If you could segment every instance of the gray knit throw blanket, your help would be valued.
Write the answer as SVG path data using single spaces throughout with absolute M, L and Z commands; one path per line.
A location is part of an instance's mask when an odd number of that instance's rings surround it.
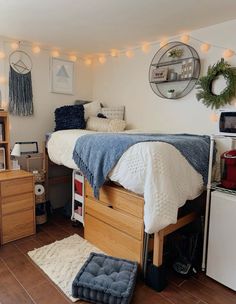
M 29 116 L 33 115 L 33 94 L 32 89 L 31 72 L 25 73 L 27 74 L 23 74 L 17 73 L 10 65 L 9 78 L 9 112 L 14 115 L 21 116 Z
M 164 142 L 172 145 L 182 154 L 194 169 L 202 175 L 204 183 L 206 186 L 208 175 L 208 159 L 210 147 L 210 137 L 197 135 L 185 134 L 122 134 L 100 133 L 98 134 L 94 134 L 81 136 L 77 141 L 73 153 L 73 159 L 93 188 L 95 197 L 99 198 L 99 189 L 104 183 L 109 173 L 126 150 L 133 145 L 142 142 Z

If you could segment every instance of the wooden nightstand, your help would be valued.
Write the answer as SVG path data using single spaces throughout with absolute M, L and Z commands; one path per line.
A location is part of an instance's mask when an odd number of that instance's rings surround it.
M 10 170 L 6 171 L 0 172 L 0 244 L 4 244 L 8 242 L 22 238 L 31 235 L 35 233 L 35 216 L 34 185 L 34 181 L 33 174 L 22 170 Z

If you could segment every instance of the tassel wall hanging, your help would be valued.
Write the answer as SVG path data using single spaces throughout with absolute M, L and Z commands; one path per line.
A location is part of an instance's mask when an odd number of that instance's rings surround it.
M 21 116 L 29 116 L 33 115 L 33 100 L 32 83 L 31 76 L 32 62 L 30 56 L 25 52 L 21 50 L 14 51 L 9 57 L 10 68 L 9 75 L 9 112 L 14 115 Z

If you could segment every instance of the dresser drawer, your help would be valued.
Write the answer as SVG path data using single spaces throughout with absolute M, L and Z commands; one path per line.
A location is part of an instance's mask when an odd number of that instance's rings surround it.
M 143 219 L 143 212 L 144 202 L 143 198 L 131 192 L 124 190 L 124 188 L 116 186 L 104 185 L 100 190 L 99 201 L 100 201 L 106 205 L 110 206 L 114 209 L 123 211 L 132 215 L 141 218 L 139 219 Z M 94 199 L 93 190 L 89 184 L 90 183 L 86 182 L 85 187 L 85 192 L 86 196 L 87 196 Z
M 99 220 L 88 214 L 85 214 L 85 239 L 87 240 L 105 252 L 106 254 L 121 258 L 129 259 L 137 262 L 141 264 L 142 258 L 142 242 L 118 230 Z
M 5 243 L 34 234 L 35 233 L 34 220 L 34 210 L 33 208 L 30 210 L 28 210 L 3 216 L 2 219 L 2 243 Z
M 21 194 L 29 192 L 33 192 L 33 181 L 31 177 L 29 177 L 25 178 L 14 179 L 7 181 L 3 181 L 1 184 L 1 196 L 3 197 Z
M 2 215 L 4 215 L 29 209 L 34 207 L 34 196 L 33 192 L 30 193 L 20 194 L 16 196 L 13 196 L 3 197 L 1 201 L 2 203 Z
M 139 240 L 143 240 L 143 220 L 123 212 L 116 210 L 111 207 L 106 206 L 98 202 L 87 197 L 85 201 L 85 212 L 89 214 L 115 228 Z

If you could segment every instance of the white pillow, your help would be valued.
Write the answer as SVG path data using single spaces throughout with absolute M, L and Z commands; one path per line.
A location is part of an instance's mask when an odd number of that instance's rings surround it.
M 101 106 L 100 102 L 96 101 L 93 101 L 93 102 L 86 104 L 82 105 L 84 106 L 84 115 L 85 121 L 91 116 L 97 116 L 97 114 L 101 112 Z
M 89 117 L 89 118 L 86 125 L 86 129 L 94 131 L 105 132 L 120 132 L 124 130 L 126 125 L 126 123 L 124 120 L 112 119 L 107 119 L 95 117 Z
M 123 120 L 124 118 L 124 108 L 125 110 L 124 106 L 120 106 L 118 107 L 104 107 L 101 109 L 101 113 L 107 117 L 107 118 L 112 119 L 116 119 Z

